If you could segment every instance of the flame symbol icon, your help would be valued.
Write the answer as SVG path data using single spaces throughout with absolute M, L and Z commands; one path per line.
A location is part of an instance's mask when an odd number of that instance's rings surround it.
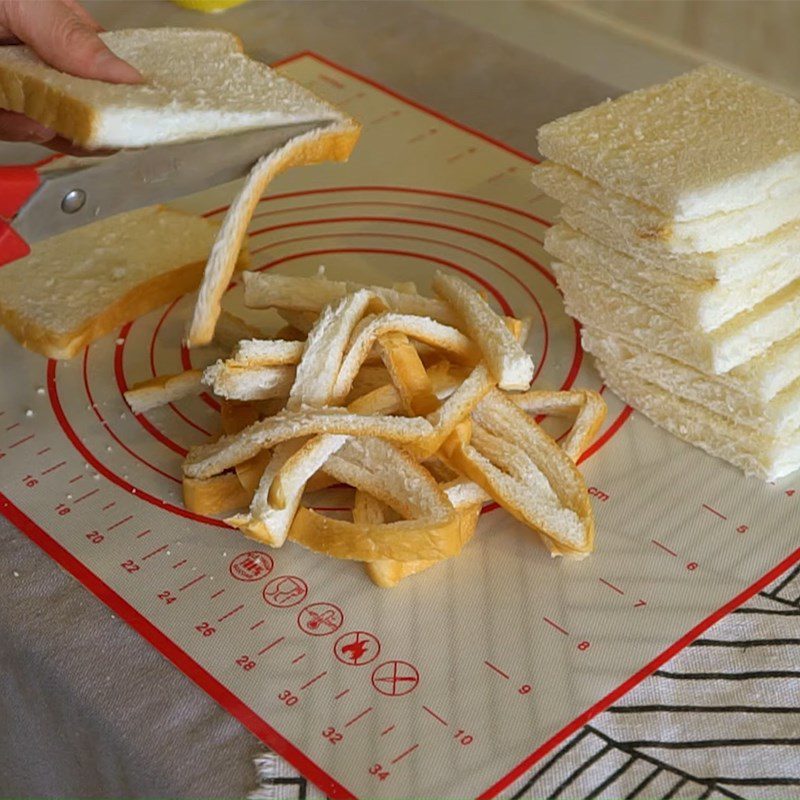
M 360 666 L 374 661 L 380 653 L 381 647 L 380 642 L 374 634 L 364 631 L 351 631 L 339 637 L 334 646 L 334 655 L 341 663 L 352 666 Z

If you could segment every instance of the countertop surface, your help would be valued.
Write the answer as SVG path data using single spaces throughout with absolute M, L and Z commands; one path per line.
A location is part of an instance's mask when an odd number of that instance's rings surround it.
M 43 796 L 244 797 L 255 785 L 252 759 L 264 746 L 4 519 L 0 523 L 0 721 L 0 796 Z M 535 154 L 535 131 L 541 123 L 629 88 L 668 77 L 693 64 L 692 58 L 654 51 L 628 38 L 615 36 L 547 4 L 392 2 L 253 2 L 219 16 L 206 16 L 181 9 L 164 0 L 140 0 L 134 3 L 108 0 L 85 3 L 106 28 L 164 25 L 225 28 L 240 35 L 248 52 L 268 62 L 305 50 L 315 50 L 448 115 L 527 152 Z M 0 161 L 21 162 L 33 153 L 33 147 L 0 146 Z

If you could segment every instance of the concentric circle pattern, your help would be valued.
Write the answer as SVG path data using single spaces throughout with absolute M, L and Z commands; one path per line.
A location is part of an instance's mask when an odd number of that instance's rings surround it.
M 547 223 L 524 211 L 478 198 L 409 187 L 341 187 L 264 197 L 250 225 L 250 248 L 255 269 L 313 276 L 322 265 L 331 277 L 387 285 L 397 281 L 414 281 L 422 293 L 430 292 L 430 281 L 437 270 L 453 272 L 481 289 L 499 312 L 533 320 L 526 346 L 536 359 L 535 387 L 554 389 L 579 385 L 599 389 L 597 376 L 584 366 L 578 327 L 566 314 L 552 274 L 531 255 L 538 249 Z M 52 365 L 51 395 L 65 429 L 93 467 L 140 496 L 182 516 L 192 516 L 182 508 L 180 464 L 187 448 L 218 433 L 218 405 L 207 393 L 140 415 L 132 415 L 121 395 L 137 381 L 208 364 L 222 354 L 212 347 L 190 352 L 182 346 L 182 334 L 195 297 L 191 294 L 122 327 L 116 339 L 108 338 L 88 348 L 82 362 Z M 226 296 L 226 307 L 270 332 L 281 324 L 275 312 L 244 309 L 241 286 L 234 283 Z M 220 216 L 225 209 L 211 209 L 207 216 Z

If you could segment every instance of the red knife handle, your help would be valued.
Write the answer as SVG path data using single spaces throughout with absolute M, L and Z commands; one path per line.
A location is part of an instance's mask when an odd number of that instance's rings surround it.
M 30 248 L 27 242 L 25 242 L 7 222 L 0 220 L 0 267 L 11 262 L 24 257 L 30 253 Z
M 40 185 L 40 179 L 36 168 L 30 165 L 16 165 L 14 166 L 0 166 L 0 216 L 9 219 L 15 215 Z

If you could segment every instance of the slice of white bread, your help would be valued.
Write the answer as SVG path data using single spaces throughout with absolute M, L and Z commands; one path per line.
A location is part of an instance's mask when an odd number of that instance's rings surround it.
M 707 65 L 657 86 L 649 87 L 574 113 L 543 126 L 539 131 L 539 150 L 545 157 L 564 164 L 611 189 L 637 199 L 678 220 L 692 219 L 760 204 L 780 190 L 780 182 L 800 172 L 800 102 L 716 66 Z
M 594 216 L 627 239 L 656 242 L 661 249 L 673 254 L 702 254 L 734 247 L 765 236 L 800 217 L 800 174 L 786 182 L 792 191 L 769 198 L 754 206 L 686 221 L 680 221 L 623 194 L 607 188 L 563 165 L 551 162 L 545 162 L 533 167 L 532 180 L 536 186 L 559 201 Z
M 603 282 L 597 270 L 589 273 L 575 265 L 554 262 L 552 266 L 564 295 L 567 312 L 584 324 L 631 339 L 646 348 L 688 363 L 705 373 L 722 374 L 764 353 L 773 344 L 797 332 L 800 327 L 800 281 L 797 281 L 745 313 L 739 315 L 714 331 L 700 335 L 631 296 L 614 290 L 610 285 Z
M 760 398 L 748 387 L 727 376 L 708 376 L 678 361 L 646 350 L 622 339 L 584 326 L 582 330 L 583 347 L 602 362 L 615 365 L 629 373 L 646 379 L 668 392 L 693 402 L 735 422 L 757 430 L 766 435 L 777 437 L 788 435 L 800 428 L 800 378 L 774 397 L 766 401 Z
M 691 329 L 711 331 L 779 291 L 800 276 L 800 250 L 790 259 L 780 262 L 757 277 L 729 284 L 721 284 L 715 281 L 696 281 L 637 260 L 590 237 L 561 222 L 548 230 L 545 239 L 545 248 L 555 258 L 578 267 L 620 292 L 633 296 Z
M 679 438 L 701 448 L 712 455 L 726 460 L 743 470 L 747 474 L 766 480 L 775 480 L 800 468 L 800 431 L 780 437 L 766 436 L 746 426 L 739 425 L 701 406 L 670 393 L 620 366 L 597 360 L 597 366 L 608 387 L 627 403 L 634 407 L 655 423 Z
M 46 65 L 27 46 L 0 47 L 0 107 L 23 113 L 87 148 L 138 147 L 223 134 L 284 123 L 343 119 L 342 114 L 307 90 L 263 64 L 245 55 L 238 37 L 223 31 L 170 28 L 116 30 L 99 34 L 109 49 L 138 69 L 145 79 L 141 85 L 112 84 L 71 76 Z
M 146 208 L 100 221 L 43 241 L 33 246 L 31 255 L 0 268 L 0 322 L 26 347 L 52 358 L 71 358 L 87 345 L 123 324 L 196 288 L 199 284 L 208 255 L 218 231 L 218 223 L 172 209 L 158 206 Z M 246 253 L 239 253 L 238 265 L 243 268 L 248 262 Z
M 618 223 L 610 214 L 603 219 L 571 205 L 563 205 L 560 211 L 561 219 L 575 229 L 656 269 L 698 281 L 716 281 L 722 285 L 737 284 L 747 281 L 757 282 L 762 275 L 768 275 L 798 258 L 800 251 L 800 221 L 790 222 L 767 235 L 738 246 L 708 253 L 674 253 L 660 240 L 640 237 L 636 231 Z

